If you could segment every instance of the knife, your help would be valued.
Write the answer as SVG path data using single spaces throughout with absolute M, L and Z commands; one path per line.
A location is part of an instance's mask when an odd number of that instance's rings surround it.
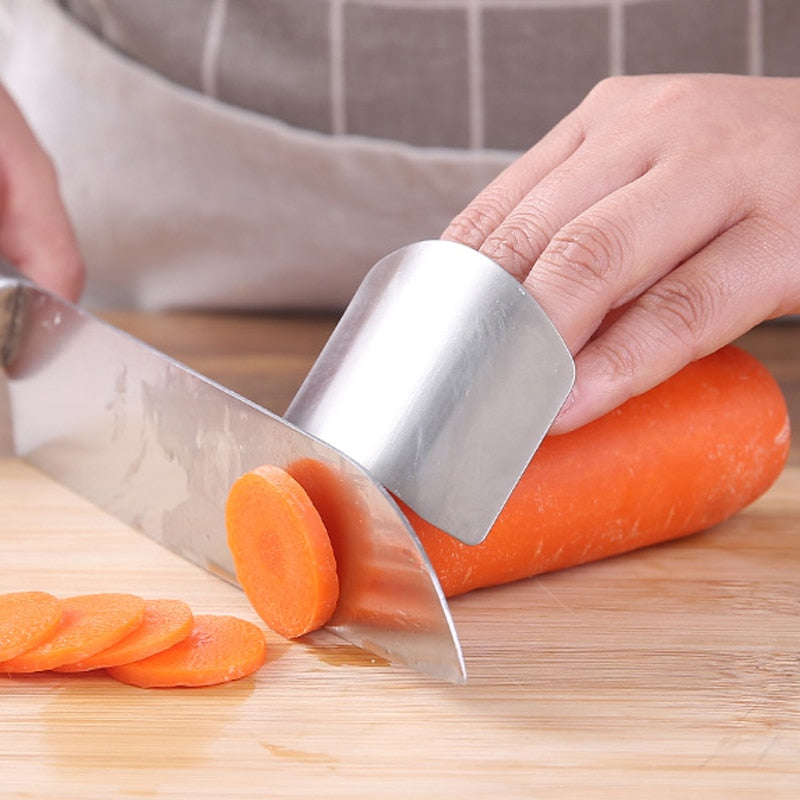
M 25 280 L 12 266 L 0 261 L 0 392 L 6 393 L 14 454 L 177 554 L 235 584 L 233 562 L 227 546 L 224 513 L 228 490 L 239 475 L 267 462 L 285 468 L 302 482 L 310 464 L 317 478 L 306 486 L 334 541 L 340 583 L 340 600 L 327 628 L 341 638 L 393 662 L 456 684 L 467 680 L 464 659 L 448 605 L 430 563 L 413 530 L 387 491 L 363 468 L 339 450 L 66 301 Z
M 476 251 L 449 241 L 415 242 L 381 259 L 369 272 L 282 419 L 28 281 L 7 264 L 0 264 L 0 353 L 10 408 L 14 453 L 181 556 L 234 583 L 234 569 L 225 539 L 224 508 L 229 488 L 240 474 L 268 462 L 285 468 L 304 486 L 324 520 L 335 549 L 341 599 L 327 627 L 340 637 L 389 660 L 459 684 L 467 680 L 464 659 L 446 599 L 423 548 L 392 495 L 399 497 L 420 515 L 467 544 L 482 542 L 573 385 L 574 364 L 565 344 L 538 304 L 509 273 Z

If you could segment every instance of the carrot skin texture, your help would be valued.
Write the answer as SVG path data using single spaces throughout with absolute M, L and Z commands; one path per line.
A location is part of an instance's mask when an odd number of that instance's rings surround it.
M 24 591 L 4 594 L 0 595 L 0 662 L 14 658 L 37 646 L 53 634 L 62 617 L 62 605 L 59 599 L 48 593 L 37 591 Z
M 265 662 L 266 646 L 263 630 L 252 623 L 236 617 L 224 615 L 201 614 L 195 616 L 192 631 L 185 639 L 168 649 L 142 660 L 109 668 L 106 672 L 117 681 L 143 688 L 199 687 L 215 685 L 240 679 L 253 673 Z
M 702 531 L 729 518 L 765 492 L 782 471 L 789 453 L 790 431 L 786 402 L 774 378 L 757 359 L 732 344 L 690 365 L 665 382 L 579 430 L 545 439 L 483 544 L 466 546 L 429 524 L 403 506 L 432 563 L 448 598 L 479 588 L 501 584 L 611 556 Z

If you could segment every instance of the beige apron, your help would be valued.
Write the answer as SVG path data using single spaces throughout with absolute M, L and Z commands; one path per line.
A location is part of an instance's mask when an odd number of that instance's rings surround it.
M 57 165 L 63 192 L 89 271 L 87 305 L 159 309 L 175 307 L 256 308 L 340 308 L 347 302 L 367 269 L 384 254 L 411 241 L 438 236 L 448 222 L 513 157 L 513 153 L 423 148 L 354 136 L 333 136 L 297 129 L 270 118 L 226 105 L 174 84 L 113 51 L 47 0 L 3 0 L 0 57 L 3 79 Z

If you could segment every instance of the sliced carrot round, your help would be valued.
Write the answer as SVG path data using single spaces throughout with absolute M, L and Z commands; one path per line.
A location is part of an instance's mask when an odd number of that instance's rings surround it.
M 52 635 L 58 625 L 62 615 L 62 604 L 60 600 L 47 592 L 35 591 L 23 591 L 0 595 L 0 662 L 13 658 L 35 647 Z
M 193 614 L 188 604 L 180 600 L 164 599 L 145 600 L 143 620 L 140 625 L 118 642 L 88 658 L 55 668 L 60 672 L 80 672 L 111 667 L 143 659 L 165 650 L 183 640 L 190 634 L 193 624 Z
M 185 639 L 168 649 L 142 660 L 109 668 L 107 673 L 118 681 L 143 688 L 198 687 L 224 683 L 242 678 L 253 673 L 265 662 L 266 646 L 263 631 L 251 622 L 233 616 L 204 614 L 195 616 L 192 631 Z
M 339 587 L 335 557 L 324 523 L 304 489 L 291 475 L 276 466 L 266 465 L 247 473 L 235 482 L 229 493 L 226 508 L 228 542 L 233 558 L 238 581 L 256 611 L 270 629 L 287 638 L 295 638 L 324 625 L 332 615 L 338 601 Z
M 138 626 L 142 621 L 144 609 L 144 599 L 135 595 L 116 593 L 99 593 L 70 597 L 62 601 L 62 616 L 51 636 L 35 647 L 13 658 L 0 662 L 0 672 L 17 673 L 27 673 L 53 669 L 64 664 L 87 658 L 117 642 Z

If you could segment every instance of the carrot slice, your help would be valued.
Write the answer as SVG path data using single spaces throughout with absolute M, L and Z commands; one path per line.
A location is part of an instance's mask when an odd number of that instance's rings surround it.
M 295 638 L 324 625 L 335 609 L 339 593 L 339 585 L 334 554 L 324 523 L 302 486 L 283 469 L 268 464 L 247 473 L 235 482 L 229 493 L 226 508 L 226 527 L 238 581 L 256 611 L 270 629 L 287 638 Z
M 117 642 L 139 625 L 143 619 L 144 599 L 134 595 L 117 593 L 98 593 L 71 597 L 62 601 L 62 617 L 52 636 L 33 648 L 13 658 L 0 662 L 0 672 L 17 673 L 27 673 L 53 669 L 64 664 L 84 659 Z
M 35 591 L 23 591 L 0 595 L 0 662 L 13 658 L 35 647 L 53 634 L 62 616 L 62 605 L 60 600 L 47 592 Z
M 118 642 L 88 658 L 55 668 L 59 672 L 80 672 L 111 667 L 144 659 L 169 648 L 186 638 L 191 632 L 193 625 L 193 615 L 190 606 L 183 601 L 168 599 L 157 599 L 145 601 L 143 618 L 140 625 Z
M 107 673 L 118 681 L 143 688 L 192 687 L 208 686 L 233 681 L 254 673 L 265 661 L 266 645 L 263 631 L 251 622 L 232 616 L 204 614 L 195 616 L 192 631 L 185 639 L 168 649 L 142 660 L 109 668 Z

